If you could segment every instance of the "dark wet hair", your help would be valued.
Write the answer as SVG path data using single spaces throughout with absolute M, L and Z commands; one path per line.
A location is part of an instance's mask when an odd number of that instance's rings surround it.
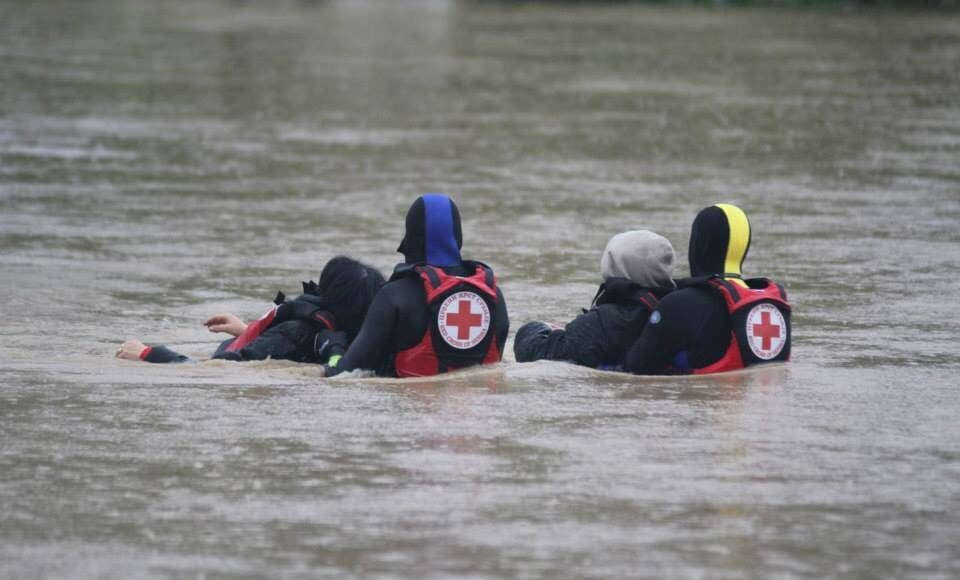
M 357 335 L 374 297 L 385 282 L 384 276 L 375 268 L 345 256 L 338 256 L 327 262 L 322 271 L 317 286 L 317 294 L 322 298 L 325 305 L 334 313 L 338 329 L 345 331 L 351 340 Z

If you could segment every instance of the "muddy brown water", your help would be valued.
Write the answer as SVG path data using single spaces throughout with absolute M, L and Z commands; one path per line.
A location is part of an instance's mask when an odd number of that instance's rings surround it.
M 960 352 L 955 308 L 960 299 L 960 20 L 952 13 L 806 11 L 618 5 L 593 6 L 437 1 L 53 1 L 0 4 L 0 578 L 504 577 L 529 578 L 954 578 L 960 575 Z M 593 297 L 605 240 L 623 229 L 652 228 L 675 242 L 683 276 L 689 225 L 698 208 L 724 200 L 746 208 L 755 231 L 746 273 L 774 277 L 786 284 L 795 305 L 794 361 L 784 367 L 704 379 L 638 378 L 550 363 L 503 365 L 436 380 L 320 379 L 313 367 L 281 363 L 145 365 L 111 359 L 119 340 L 138 336 L 203 358 L 216 343 L 199 322 L 217 310 L 257 317 L 279 288 L 291 294 L 329 258 L 343 252 L 390 269 L 408 203 L 428 190 L 451 193 L 464 214 L 465 255 L 490 261 L 500 275 L 515 329 L 527 319 L 568 320 Z

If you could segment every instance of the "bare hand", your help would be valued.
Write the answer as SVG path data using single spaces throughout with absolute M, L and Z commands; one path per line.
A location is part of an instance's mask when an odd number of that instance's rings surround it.
M 247 325 L 240 319 L 236 316 L 230 313 L 221 313 L 211 317 L 203 323 L 213 333 L 221 332 L 229 334 L 236 337 L 243 333 L 246 329 Z
M 120 347 L 115 354 L 115 357 L 127 360 L 137 361 L 141 360 L 140 357 L 143 351 L 147 349 L 147 346 L 138 340 L 132 339 L 124 342 Z

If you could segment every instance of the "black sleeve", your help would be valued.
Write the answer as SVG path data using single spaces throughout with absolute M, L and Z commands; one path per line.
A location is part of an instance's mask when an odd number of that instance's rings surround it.
M 639 338 L 631 345 L 624 362 L 624 370 L 637 374 L 685 373 L 698 368 L 702 368 L 722 358 L 729 346 L 731 337 L 729 317 L 724 300 L 721 296 L 708 288 L 694 287 L 675 291 L 664 298 L 653 313 Z
M 145 362 L 156 363 L 180 363 L 190 361 L 189 357 L 175 352 L 163 345 L 156 345 L 151 347 L 146 357 L 142 358 Z
M 322 329 L 315 337 L 313 350 L 319 362 L 336 366 L 346 352 L 349 345 L 347 334 L 342 331 L 335 331 L 327 329 Z
M 600 313 L 597 309 L 591 309 L 566 325 L 565 329 L 555 329 L 541 322 L 532 322 L 522 326 L 515 337 L 514 350 L 518 362 L 525 362 L 539 360 L 569 361 L 579 365 L 595 368 L 603 364 L 606 340 Z
M 268 358 L 298 362 L 315 362 L 314 341 L 319 327 L 312 322 L 297 320 L 290 320 L 270 327 L 250 343 L 236 351 L 227 351 L 222 348 L 211 358 L 238 361 L 245 361 L 264 360 Z
M 607 339 L 605 335 L 601 310 L 595 308 L 579 316 L 566 325 L 557 341 L 557 351 L 563 358 L 554 360 L 567 360 L 583 366 L 596 368 L 604 364 Z
M 392 296 L 397 290 L 396 286 L 387 285 L 377 293 L 360 330 L 356 338 L 350 345 L 346 353 L 336 366 L 326 366 L 325 375 L 331 377 L 343 372 L 347 372 L 359 369 L 377 371 L 380 367 L 395 330 L 398 318 L 398 311 Z
M 519 328 L 514 338 L 514 354 L 517 362 L 530 362 L 543 359 L 554 360 L 562 360 L 550 357 L 555 354 L 556 350 L 551 343 L 550 337 L 551 333 L 563 333 L 561 329 L 555 329 L 548 324 L 540 321 L 532 321 L 524 324 Z
M 664 299 L 652 314 L 641 334 L 628 349 L 623 365 L 625 371 L 635 374 L 663 374 L 669 372 L 675 355 L 683 348 L 682 337 L 690 318 L 690 311 L 685 311 L 683 301 L 671 301 L 669 296 Z

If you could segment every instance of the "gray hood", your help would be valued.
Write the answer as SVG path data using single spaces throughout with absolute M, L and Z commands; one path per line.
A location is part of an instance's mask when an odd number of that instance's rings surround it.
M 611 238 L 604 251 L 601 260 L 601 275 L 605 281 L 611 278 L 625 278 L 639 285 L 650 288 L 674 286 L 672 276 L 675 254 L 671 243 L 664 237 L 647 230 L 639 230 L 620 233 Z

